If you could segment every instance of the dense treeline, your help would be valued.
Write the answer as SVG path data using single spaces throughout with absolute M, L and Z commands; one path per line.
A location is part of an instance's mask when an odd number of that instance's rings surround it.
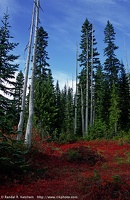
M 104 39 L 105 47 L 104 52 L 105 62 L 102 64 L 99 58 L 100 53 L 96 46 L 97 42 L 94 33 L 93 25 L 86 19 L 82 26 L 81 33 L 81 37 L 79 55 L 77 55 L 77 61 L 80 66 L 80 72 L 78 75 L 78 80 L 76 86 L 76 93 L 74 94 L 73 88 L 68 87 L 66 84 L 61 91 L 58 80 L 55 85 L 49 62 L 49 58 L 47 50 L 48 42 L 48 34 L 41 25 L 38 29 L 35 76 L 34 87 L 34 111 L 33 126 L 39 133 L 42 139 L 49 136 L 54 140 L 64 141 L 74 139 L 76 136 L 90 139 L 103 138 L 112 138 L 118 136 L 122 136 L 123 132 L 129 134 L 130 121 L 129 118 L 130 103 L 129 82 L 129 74 L 126 73 L 123 62 L 118 59 L 116 55 L 116 51 L 118 48 L 115 43 L 115 38 L 116 34 L 113 26 L 109 20 L 104 29 Z M 9 15 L 5 14 L 0 29 L 0 111 L 1 118 L 0 123 L 0 129 L 1 133 L 12 133 L 13 127 L 18 125 L 21 106 L 21 101 L 23 89 L 24 76 L 22 71 L 18 72 L 18 66 L 15 62 L 19 56 L 13 55 L 13 50 L 19 43 L 12 43 L 12 37 L 10 34 Z M 27 121 L 28 111 L 29 93 L 26 98 L 25 125 Z M 16 81 L 14 81 L 15 75 L 17 73 Z M 6 93 L 9 97 L 4 97 Z

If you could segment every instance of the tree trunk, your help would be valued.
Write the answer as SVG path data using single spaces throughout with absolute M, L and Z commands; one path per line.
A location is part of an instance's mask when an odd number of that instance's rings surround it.
M 76 88 L 75 101 L 75 112 L 74 125 L 74 134 L 76 134 L 77 128 L 77 97 L 78 93 L 77 95 L 78 91 L 78 46 L 77 44 L 76 58 Z
M 36 7 L 36 17 L 35 28 L 34 43 L 33 59 L 32 73 L 31 82 L 30 94 L 29 105 L 29 115 L 27 125 L 25 137 L 25 144 L 29 147 L 31 146 L 32 130 L 33 117 L 34 109 L 34 82 L 35 72 L 36 60 L 36 56 L 37 40 L 38 27 L 39 15 L 39 0 L 35 0 L 34 3 Z
M 88 33 L 86 29 L 86 45 L 87 43 L 86 50 L 86 55 L 87 53 L 86 58 L 86 105 L 85 120 L 85 135 L 87 138 L 88 134 Z
M 35 5 L 33 6 L 32 19 L 30 33 L 30 37 L 28 47 L 28 51 L 26 63 L 25 76 L 23 90 L 22 103 L 21 107 L 20 118 L 18 126 L 18 131 L 17 140 L 21 140 L 23 127 L 24 119 L 25 106 L 26 92 L 27 88 L 28 76 L 29 66 L 30 62 L 31 50 L 32 44 L 32 40 L 34 25 L 34 19 L 35 9 Z
M 130 81 L 129 68 L 128 58 L 127 53 L 125 41 L 125 38 L 124 40 L 124 47 L 126 60 L 126 64 L 127 76 L 128 80 L 129 92 L 130 94 Z
M 91 101 L 90 114 L 90 125 L 92 128 L 93 122 L 93 26 L 92 29 L 92 39 L 91 46 L 92 44 L 91 51 Z
M 84 136 L 84 131 L 85 133 L 84 126 L 85 128 L 84 117 L 84 106 L 83 95 L 82 84 L 81 86 L 81 114 L 82 124 L 82 128 L 83 138 Z

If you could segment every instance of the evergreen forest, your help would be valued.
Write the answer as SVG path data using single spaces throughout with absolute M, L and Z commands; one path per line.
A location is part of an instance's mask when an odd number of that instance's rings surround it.
M 129 117 L 130 105 L 129 100 L 130 96 L 129 89 L 129 75 L 126 71 L 126 68 L 121 60 L 118 59 L 116 55 L 116 51 L 119 47 L 115 43 L 116 34 L 113 25 L 108 20 L 104 29 L 104 40 L 105 46 L 104 52 L 105 62 L 102 64 L 99 58 L 100 53 L 96 46 L 97 42 L 94 34 L 93 25 L 86 19 L 81 28 L 81 40 L 79 46 L 80 50 L 77 48 L 77 61 L 74 72 L 79 71 L 76 75 L 76 91 L 73 91 L 73 88 L 65 85 L 61 91 L 58 80 L 54 85 L 53 75 L 49 61 L 49 56 L 47 51 L 48 41 L 48 34 L 42 26 L 38 27 L 36 54 L 36 64 L 34 84 L 34 106 L 33 129 L 38 131 L 41 138 L 45 138 L 49 136 L 52 140 L 58 141 L 76 139 L 76 137 L 90 140 L 103 138 L 110 139 L 117 137 L 124 137 L 129 138 L 129 126 L 130 128 Z M 10 34 L 9 16 L 5 14 L 3 18 L 0 32 L 1 52 L 0 58 L 1 60 L 1 71 L 0 78 L 1 82 L 0 87 L 1 92 L 0 97 L 0 108 L 1 118 L 0 127 L 1 133 L 12 133 L 14 129 L 18 126 L 20 115 L 24 81 L 24 72 L 19 70 L 18 64 L 14 64 L 19 57 L 19 55 L 13 55 L 13 50 L 20 44 L 11 42 L 12 38 Z M 29 105 L 29 91 L 26 95 L 25 106 L 25 117 L 23 131 L 26 129 Z M 14 80 L 16 73 L 17 75 L 15 82 Z M 28 84 L 28 92 L 30 87 Z M 80 68 L 77 71 L 76 67 Z
M 102 194 L 102 199 L 126 199 L 130 197 L 129 189 L 130 185 L 130 176 L 127 176 L 127 181 L 120 172 L 122 172 L 121 164 L 127 165 L 126 170 L 130 163 L 129 145 L 130 141 L 130 77 L 122 60 L 117 57 L 116 51 L 119 47 L 115 43 L 116 35 L 113 24 L 108 20 L 104 29 L 104 36 L 103 40 L 105 47 L 102 51 L 104 55 L 104 64 L 100 58 L 100 53 L 97 47 L 98 42 L 95 37 L 95 31 L 92 23 L 86 18 L 81 27 L 81 35 L 80 42 L 77 46 L 76 55 L 75 71 L 76 77 L 76 90 L 66 85 L 61 89 L 59 82 L 54 83 L 53 72 L 49 63 L 49 56 L 47 48 L 49 44 L 48 41 L 49 36 L 47 31 L 42 24 L 37 24 L 35 28 L 35 41 L 33 49 L 34 53 L 32 57 L 28 55 L 26 66 L 30 64 L 33 66 L 31 70 L 32 74 L 30 81 L 26 82 L 28 78 L 25 71 L 19 70 L 20 64 L 15 64 L 21 55 L 14 55 L 14 51 L 19 44 L 11 34 L 13 27 L 10 26 L 10 21 L 9 14 L 6 12 L 1 20 L 0 27 L 0 169 L 3 174 L 0 177 L 3 182 L 1 194 L 7 195 L 14 194 L 12 190 L 4 186 L 7 180 L 9 186 L 13 179 L 13 185 L 22 184 L 17 188 L 17 194 L 20 195 L 26 190 L 22 185 L 23 183 L 19 176 L 23 176 L 30 185 L 32 180 L 36 183 L 39 179 L 48 181 L 48 176 L 51 180 L 54 174 L 58 177 L 62 175 L 55 171 L 59 166 L 71 168 L 69 182 L 74 181 L 73 185 L 75 189 L 72 191 L 66 189 L 66 195 L 82 195 L 82 199 L 91 199 L 98 200 L 101 192 Z M 82 162 L 82 166 L 87 165 L 91 172 L 85 172 L 82 168 L 81 171 L 90 175 L 91 181 L 86 174 L 86 179 L 81 177 L 76 170 Z M 54 194 L 46 188 L 46 192 L 40 188 L 39 190 L 41 195 L 63 195 L 63 188 L 61 188 L 62 194 L 53 190 Z M 120 169 L 119 172 L 113 172 L 107 162 L 114 163 L 115 158 L 111 159 L 113 152 L 117 162 L 114 166 Z M 80 192 L 75 185 L 75 179 L 71 180 L 72 174 L 78 176 Z M 105 177 L 105 170 L 109 168 L 109 177 Z M 86 191 L 84 198 L 81 191 Z M 46 187 L 43 182 L 38 183 Z M 59 186 L 60 185 L 56 185 L 57 191 Z M 32 191 L 27 193 L 30 196 Z M 41 163 L 46 160 L 46 164 Z M 38 23 L 38 17 L 35 22 Z M 123 148 L 126 153 L 123 154 Z M 66 176 L 68 172 L 64 171 Z M 109 149 L 110 152 L 105 153 Z M 5 177 L 9 177 L 8 181 Z M 9 192 L 5 191 L 5 187 Z M 36 194 L 39 192 L 37 188 Z M 32 120 L 32 125 L 29 121 Z M 69 166 L 67 162 L 71 163 Z M 22 122 L 21 115 L 23 116 Z

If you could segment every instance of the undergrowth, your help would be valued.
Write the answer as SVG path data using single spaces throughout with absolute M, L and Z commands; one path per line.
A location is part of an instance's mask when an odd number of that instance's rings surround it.
M 70 162 L 76 162 L 80 164 L 84 163 L 83 162 L 91 166 L 93 166 L 98 162 L 103 162 L 106 160 L 101 155 L 92 149 L 88 147 L 78 146 L 80 147 L 74 147 L 69 149 L 62 155 L 62 159 L 64 159 Z

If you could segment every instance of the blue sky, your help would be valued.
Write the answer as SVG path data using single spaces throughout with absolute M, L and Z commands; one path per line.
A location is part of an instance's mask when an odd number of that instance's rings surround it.
M 68 79 L 68 84 L 71 85 L 72 79 L 75 79 L 76 52 L 76 43 L 79 44 L 81 35 L 81 28 L 86 18 L 94 25 L 95 33 L 95 37 L 97 42 L 97 46 L 102 64 L 104 60 L 103 54 L 103 50 L 105 46 L 103 42 L 104 36 L 104 29 L 108 20 L 113 24 L 116 34 L 116 38 L 115 42 L 119 47 L 116 53 L 118 59 L 122 60 L 126 66 L 126 61 L 124 47 L 124 37 L 127 51 L 128 61 L 130 64 L 130 22 L 129 18 L 130 2 L 129 0 L 40 0 L 41 6 L 44 11 L 40 10 L 40 20 L 43 27 L 48 33 L 49 37 L 47 50 L 50 58 L 49 62 L 52 73 L 55 80 L 58 79 L 62 88 Z M 24 51 L 29 39 L 29 29 L 31 21 L 32 10 L 33 6 L 33 0 L 0 0 L 0 18 L 2 19 L 4 11 L 5 13 L 8 6 L 8 12 L 10 17 L 9 21 L 12 28 L 10 29 L 15 42 L 18 42 L 19 44 L 15 51 L 17 55 L 20 55 L 18 62 L 20 65 L 19 69 L 24 69 L 26 60 L 26 54 Z

